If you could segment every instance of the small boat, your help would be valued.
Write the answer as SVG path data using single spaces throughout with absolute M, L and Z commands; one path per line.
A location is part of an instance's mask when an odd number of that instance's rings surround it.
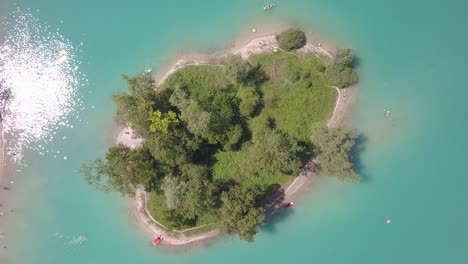
M 163 240 L 162 236 L 159 236 L 152 241 L 153 246 L 155 246 L 159 245 L 162 241 Z
M 272 9 L 275 5 L 276 4 L 268 4 L 264 6 L 264 10 L 268 10 Z
M 293 202 L 289 202 L 285 204 L 284 207 L 285 208 L 290 208 L 293 204 Z

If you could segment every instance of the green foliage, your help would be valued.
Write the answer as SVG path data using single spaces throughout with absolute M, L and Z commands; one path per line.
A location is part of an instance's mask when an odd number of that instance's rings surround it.
M 306 38 L 305 34 L 301 29 L 297 28 L 291 28 L 284 31 L 277 35 L 277 40 L 281 49 L 288 51 L 294 50 L 300 48 L 306 44 Z
M 350 67 L 354 66 L 352 65 L 354 58 L 353 52 L 352 49 L 348 48 L 339 48 L 338 50 L 337 48 L 336 54 L 334 58 L 334 64 L 341 65 L 346 67 Z
M 180 207 L 181 203 L 182 196 L 187 190 L 187 182 L 183 181 L 181 178 L 167 175 L 164 179 L 162 187 L 164 191 L 166 198 L 167 209 L 174 210 Z
M 148 118 L 148 112 L 153 111 L 153 105 L 157 104 L 160 110 L 164 112 L 168 111 L 169 104 L 165 98 L 165 93 L 156 93 L 153 78 L 149 72 L 144 73 L 133 77 L 123 76 L 127 83 L 129 93 L 117 93 L 113 95 L 113 100 L 117 107 L 115 118 L 118 123 L 122 125 L 130 124 L 132 128 L 136 131 L 139 136 L 146 137 L 151 133 L 150 129 L 150 121 Z
M 261 69 L 265 72 L 268 78 L 267 82 L 262 83 L 259 90 L 263 96 L 263 103 L 264 107 L 259 115 L 251 120 L 252 125 L 265 115 L 274 118 L 277 128 L 288 136 L 298 141 L 309 142 L 310 134 L 314 127 L 325 125 L 326 121 L 332 113 L 334 107 L 336 96 L 336 90 L 329 87 L 325 75 L 317 70 L 318 67 L 324 65 L 323 61 L 312 55 L 299 58 L 291 54 L 283 53 L 275 53 L 273 54 L 264 54 L 254 55 L 250 58 L 253 65 L 261 65 Z M 290 72 L 295 72 L 299 73 L 300 80 L 290 80 Z M 303 72 L 310 72 L 304 76 Z
M 221 199 L 223 203 L 220 209 L 220 215 L 223 228 L 227 233 L 238 233 L 240 238 L 247 241 L 253 241 L 254 236 L 258 231 L 259 225 L 263 223 L 265 218 L 263 207 L 257 202 L 257 198 L 261 192 L 256 188 L 244 188 L 240 186 L 235 186 L 227 192 L 223 192 Z
M 246 157 L 243 163 L 245 174 L 252 176 L 262 176 L 266 177 L 280 173 L 292 175 L 297 173 L 301 164 L 296 153 L 298 149 L 296 142 L 285 136 L 275 129 L 265 129 L 265 131 L 254 137 L 252 146 L 248 150 Z
M 105 162 L 100 159 L 83 164 L 80 169 L 80 173 L 84 175 L 88 183 L 103 191 L 115 191 L 119 192 L 123 195 L 134 195 L 135 189 L 138 185 L 142 185 L 148 188 L 161 177 L 162 169 L 146 148 L 142 147 L 133 150 L 122 145 L 118 145 L 108 149 Z
M 230 55 L 224 60 L 223 64 L 225 68 L 226 74 L 234 80 L 235 82 L 244 83 L 246 82 L 250 73 L 252 69 L 252 67 L 249 63 L 248 61 L 243 60 L 241 56 L 239 55 Z
M 198 216 L 205 214 L 205 211 L 210 211 L 215 202 L 215 198 L 213 192 L 214 188 L 213 184 L 209 181 L 209 171 L 207 167 L 191 164 L 187 164 L 182 166 L 181 170 L 178 175 L 169 175 L 164 178 L 162 188 L 164 192 L 166 200 L 167 213 L 169 218 L 176 217 L 179 219 L 175 226 L 183 226 L 197 221 Z
M 187 162 L 191 162 L 195 150 L 199 149 L 201 142 L 200 138 L 194 137 L 186 128 L 181 128 L 169 130 L 167 135 L 159 134 L 154 134 L 147 138 L 146 145 L 154 157 L 162 163 L 170 167 L 177 167 Z
M 151 215 L 156 217 L 158 222 L 169 228 L 174 229 L 184 229 L 192 227 L 195 225 L 198 226 L 215 223 L 215 222 L 219 221 L 218 217 L 216 213 L 212 208 L 208 208 L 199 213 L 196 217 L 196 220 L 187 221 L 185 218 L 178 215 L 178 211 L 168 209 L 166 203 L 166 198 L 163 193 L 159 194 L 154 191 L 150 193 L 148 204 L 148 209 Z
M 230 140 L 228 131 L 232 130 L 235 125 L 235 120 L 237 116 L 236 106 L 236 102 L 233 95 L 219 91 L 216 91 L 213 96 L 210 104 L 205 105 L 207 111 L 210 112 L 211 116 L 209 124 L 208 141 L 211 144 L 226 144 Z
M 239 111 L 238 112 L 239 103 L 236 97 L 235 97 L 237 90 L 229 80 L 222 69 L 211 66 L 198 66 L 196 67 L 187 67 L 177 72 L 167 80 L 167 90 L 172 86 L 176 87 L 170 99 L 172 105 L 176 106 L 181 114 L 181 119 L 185 121 L 187 128 L 195 135 L 207 140 L 209 144 L 232 145 L 235 133 L 240 130 L 235 127 L 240 124 Z
M 339 65 L 332 65 L 327 69 L 327 73 L 329 80 L 330 85 L 342 88 L 355 84 L 358 80 L 358 77 L 356 72 L 354 69 L 346 67 Z
M 243 86 L 239 88 L 239 89 L 236 96 L 241 100 L 239 105 L 239 109 L 242 116 L 248 118 L 252 117 L 253 114 L 255 110 L 256 110 L 260 103 L 261 98 L 255 87 L 245 87 Z
M 186 192 L 182 196 L 184 201 L 183 205 L 180 209 L 184 214 L 186 218 L 191 219 L 195 219 L 198 215 L 202 215 L 207 211 L 211 210 L 215 203 L 214 190 L 214 185 L 210 182 L 209 177 L 209 169 L 204 166 L 188 164 L 182 167 L 183 177 L 187 179 L 188 187 Z
M 253 55 L 248 63 L 238 56 L 228 57 L 222 66 L 209 65 L 184 67 L 173 74 L 156 90 L 151 75 L 146 73 L 133 77 L 126 77 L 129 92 L 114 95 L 114 100 L 117 105 L 116 119 L 122 124 L 130 124 L 144 140 L 143 146 L 133 150 L 120 145 L 110 148 L 104 160 L 99 159 L 83 165 L 81 170 L 89 183 L 105 191 L 116 191 L 130 196 L 138 186 L 143 186 L 151 193 L 148 209 L 157 220 L 172 229 L 183 229 L 215 222 L 222 225 L 228 233 L 238 233 L 243 240 L 251 241 L 264 219 L 262 202 L 277 189 L 271 186 L 281 186 L 297 174 L 304 156 L 310 154 L 313 144 L 319 158 L 331 155 L 326 144 L 322 146 L 315 141 L 309 142 L 311 132 L 314 128 L 324 126 L 333 109 L 337 91 L 329 87 L 329 66 L 327 61 L 311 55 L 295 55 L 280 52 L 272 54 Z M 326 161 L 320 162 L 324 172 L 338 168 L 340 172 L 348 172 L 343 152 L 337 152 L 342 166 L 328 168 Z M 286 37 L 293 41 L 301 38 L 291 33 L 283 33 L 279 38 Z M 344 52 L 340 63 L 346 63 L 349 53 Z M 345 153 L 348 145 L 344 144 Z
M 176 113 L 170 111 L 164 114 L 160 113 L 162 112 L 158 110 L 156 111 L 150 111 L 148 112 L 150 123 L 151 121 L 150 127 L 150 131 L 154 132 L 159 131 L 163 133 L 161 134 L 167 135 L 168 133 L 168 129 L 170 125 L 176 125 L 180 122 L 178 121 Z
M 142 100 L 149 99 L 154 93 L 154 80 L 151 74 L 151 72 L 147 71 L 145 71 L 145 72 L 135 77 L 130 77 L 126 75 L 123 75 L 122 78 L 127 81 L 128 85 L 128 89 L 131 95 L 139 99 L 144 99 Z
M 345 128 L 321 128 L 315 130 L 311 138 L 312 143 L 314 147 L 314 151 L 317 157 L 319 168 L 322 173 L 328 176 L 332 176 L 344 181 L 355 182 L 360 180 L 360 177 L 353 170 L 353 166 L 350 161 L 349 154 L 351 149 L 355 143 L 356 134 L 353 130 Z
M 232 126 L 227 133 L 227 141 L 224 145 L 225 150 L 226 149 L 229 149 L 236 145 L 239 142 L 243 135 L 243 129 L 241 125 L 234 125 L 236 126 Z
M 210 120 L 210 113 L 202 110 L 198 105 L 198 103 L 194 100 L 190 100 L 188 97 L 188 92 L 180 88 L 176 88 L 170 98 L 171 104 L 177 107 L 181 113 L 180 117 L 187 125 L 187 129 L 193 134 L 200 137 L 204 138 L 208 138 L 208 127 Z
M 341 88 L 349 86 L 354 84 L 358 82 L 358 77 L 356 72 L 353 68 L 354 55 L 351 49 L 346 48 L 344 49 L 338 49 L 337 51 L 332 65 L 329 66 L 326 72 L 330 85 L 335 86 Z

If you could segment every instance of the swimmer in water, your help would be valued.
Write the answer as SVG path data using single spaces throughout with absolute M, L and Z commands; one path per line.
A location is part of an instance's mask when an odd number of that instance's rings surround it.
M 390 115 L 391 113 L 389 110 L 385 109 L 384 109 L 384 116 L 386 119 L 390 119 Z

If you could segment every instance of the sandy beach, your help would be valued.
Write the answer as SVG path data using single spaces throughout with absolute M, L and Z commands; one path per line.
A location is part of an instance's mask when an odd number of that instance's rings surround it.
M 137 224 L 145 230 L 150 238 L 162 235 L 164 239 L 163 244 L 167 246 L 180 248 L 218 237 L 222 232 L 216 229 L 194 235 L 187 236 L 183 232 L 173 230 L 169 231 L 156 221 L 149 213 L 146 207 L 147 196 L 144 190 L 138 189 L 135 198 L 131 200 L 129 208 L 130 215 L 136 220 Z M 253 54 L 265 52 L 274 52 L 279 50 L 275 35 L 270 34 L 251 39 L 241 47 L 235 47 L 219 54 L 218 52 L 216 56 L 211 55 L 201 56 L 194 58 L 185 57 L 177 60 L 166 71 L 156 76 L 156 85 L 159 86 L 173 73 L 179 69 L 189 65 L 199 65 L 216 63 L 221 58 L 231 53 L 238 54 L 245 58 Z M 267 216 L 275 213 L 282 205 L 282 201 L 294 201 L 300 197 L 319 181 L 319 177 L 315 172 L 315 164 L 312 158 L 301 170 L 298 176 L 283 187 L 284 192 L 284 196 L 269 203 L 266 207 Z M 335 87 L 330 87 L 337 90 L 337 97 L 334 109 L 332 115 L 327 123 L 327 127 L 337 127 L 343 122 L 349 109 L 353 97 L 350 88 L 339 89 Z M 142 140 L 135 137 L 130 127 L 125 127 L 119 134 L 116 142 L 134 148 L 141 144 Z M 323 47 L 321 43 L 308 43 L 298 51 L 311 53 L 329 58 L 333 57 L 332 53 Z

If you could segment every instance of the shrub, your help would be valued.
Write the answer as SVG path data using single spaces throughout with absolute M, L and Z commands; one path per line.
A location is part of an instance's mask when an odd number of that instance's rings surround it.
M 332 64 L 327 70 L 327 75 L 329 84 L 336 87 L 343 88 L 357 83 L 358 79 L 357 73 L 354 69 L 335 64 Z
M 352 67 L 352 65 L 354 58 L 353 51 L 349 48 L 341 48 L 337 50 L 336 53 L 334 60 L 334 64 L 341 65 L 345 67 Z
M 353 165 L 350 160 L 350 152 L 355 143 L 356 133 L 352 129 L 346 128 L 320 128 L 315 130 L 311 138 L 320 171 L 327 176 L 335 177 L 342 181 L 355 182 L 360 180 L 360 176 L 355 173 L 353 169 Z
M 306 79 L 310 77 L 311 76 L 311 72 L 306 70 L 307 71 L 303 71 L 301 75 L 302 75 L 302 79 Z
M 241 99 L 241 101 L 239 105 L 239 109 L 242 116 L 249 118 L 251 117 L 255 110 L 258 106 L 260 102 L 260 96 L 257 92 L 255 88 L 256 87 L 241 87 L 237 93 L 237 97 Z
M 354 84 L 358 82 L 358 77 L 356 72 L 353 67 L 354 56 L 352 50 L 348 48 L 341 48 L 336 51 L 336 54 L 332 64 L 327 69 L 326 74 L 330 85 L 335 86 L 341 88 L 349 86 Z
M 301 75 L 299 71 L 295 69 L 290 69 L 288 73 L 288 79 L 293 82 L 299 81 L 301 77 Z
M 325 72 L 326 68 L 323 64 L 318 64 L 316 67 L 317 71 L 320 72 Z
M 297 28 L 290 28 L 276 36 L 276 38 L 279 44 L 279 47 L 284 50 L 289 51 L 301 48 L 302 47 L 306 44 L 306 38 L 305 33 L 301 30 Z
M 243 60 L 241 56 L 237 55 L 232 55 L 228 57 L 227 57 L 223 64 L 224 64 L 226 70 L 226 74 L 231 77 L 234 81 L 242 83 L 246 82 L 250 72 L 252 69 L 252 67 L 247 61 Z

